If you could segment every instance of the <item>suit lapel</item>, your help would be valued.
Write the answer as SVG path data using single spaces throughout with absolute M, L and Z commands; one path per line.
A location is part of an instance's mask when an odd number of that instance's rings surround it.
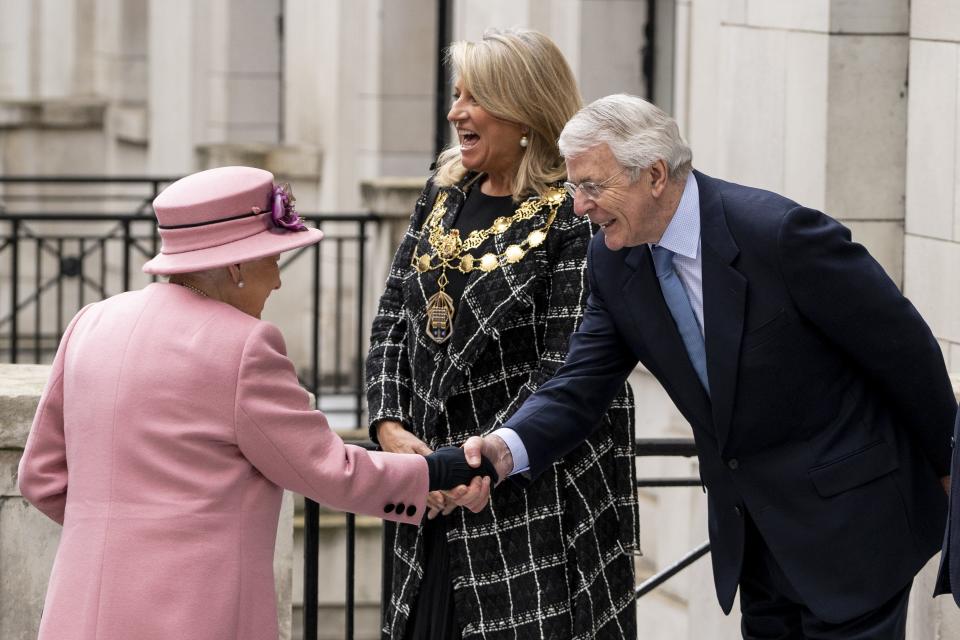
M 740 252 L 728 228 L 720 194 L 708 176 L 695 172 L 700 195 L 702 272 L 707 369 L 711 390 L 712 412 L 719 444 L 722 449 L 727 438 L 731 424 L 738 372 L 740 349 L 744 325 L 747 283 L 746 278 L 731 265 Z
M 624 298 L 638 328 L 638 334 L 645 337 L 643 346 L 656 368 L 655 373 L 674 401 L 689 420 L 709 432 L 712 422 L 709 399 L 692 365 L 675 323 L 664 299 L 655 272 L 649 248 L 644 244 L 631 249 L 625 259 L 625 264 L 632 272 L 625 281 L 622 288 Z

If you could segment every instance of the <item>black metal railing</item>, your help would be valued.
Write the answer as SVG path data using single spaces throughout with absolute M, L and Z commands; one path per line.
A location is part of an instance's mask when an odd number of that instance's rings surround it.
M 638 439 L 636 443 L 636 457 L 693 457 L 697 455 L 693 439 Z M 705 541 L 672 564 L 642 582 L 635 590 L 635 597 L 639 599 L 655 589 L 708 553 L 710 549 L 709 541 Z M 641 478 L 637 480 L 637 488 L 690 487 L 703 487 L 701 478 Z
M 34 177 L 0 177 L 0 361 L 41 363 L 51 360 L 67 322 L 85 304 L 155 281 L 139 268 L 158 251 L 159 241 L 149 203 L 172 178 Z M 293 360 L 308 363 L 299 370 L 301 383 L 316 396 L 316 404 L 334 423 L 355 428 L 364 424 L 365 402 L 362 375 L 367 317 L 364 290 L 370 280 L 367 242 L 382 220 L 371 214 L 304 215 L 308 224 L 322 227 L 327 235 L 322 243 L 284 254 L 280 272 L 298 278 L 297 286 L 286 288 L 309 319 L 304 356 Z M 318 634 L 319 528 L 320 506 L 308 499 L 304 501 L 304 534 L 303 639 L 316 640 Z M 354 639 L 355 550 L 356 520 L 352 514 L 346 514 L 346 548 L 345 639 Z M 637 457 L 696 456 L 692 439 L 647 439 L 637 441 Z M 643 596 L 707 553 L 710 546 L 705 542 L 674 564 L 637 586 L 636 597 Z M 698 478 L 643 478 L 636 483 L 639 488 L 684 487 L 701 486 Z M 387 593 L 393 524 L 384 527 L 384 576 L 381 593 Z M 304 304 L 303 290 L 310 290 L 309 300 Z M 368 441 L 355 443 L 372 449 L 373 444 Z
M 658 438 L 654 439 L 636 439 L 636 457 L 693 457 L 697 455 L 694 440 L 690 438 Z M 662 585 L 675 575 L 691 565 L 710 551 L 710 542 L 705 541 L 678 560 L 645 580 L 635 588 L 635 597 L 639 599 Z M 385 520 L 383 540 L 383 575 L 381 587 L 381 604 L 390 601 L 390 576 L 392 565 L 392 548 L 395 535 L 396 524 Z M 662 477 L 638 478 L 636 488 L 692 487 L 703 487 L 700 478 Z M 355 578 L 348 565 L 347 588 L 349 594 L 353 589 Z M 368 441 L 352 443 L 374 449 L 373 443 Z M 304 635 L 304 640 L 315 640 L 317 635 L 309 636 Z M 352 610 L 348 613 L 352 622 Z M 353 636 L 348 634 L 347 639 L 352 640 Z

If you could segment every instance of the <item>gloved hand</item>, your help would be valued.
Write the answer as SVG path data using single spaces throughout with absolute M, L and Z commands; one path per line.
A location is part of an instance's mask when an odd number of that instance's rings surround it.
M 457 486 L 468 484 L 475 476 L 491 476 L 491 487 L 500 480 L 493 464 L 486 456 L 482 456 L 480 466 L 476 468 L 470 467 L 465 458 L 463 448 L 448 446 L 438 449 L 425 457 L 428 465 L 429 475 L 429 491 L 450 490 Z

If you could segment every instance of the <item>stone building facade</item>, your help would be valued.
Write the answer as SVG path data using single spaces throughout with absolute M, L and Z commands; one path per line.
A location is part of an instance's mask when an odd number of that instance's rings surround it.
M 436 0 L 0 0 L 0 175 L 127 174 L 178 175 L 210 166 L 233 163 L 260 165 L 294 184 L 301 210 L 343 212 L 379 207 L 396 220 L 376 242 L 372 261 L 382 274 L 404 216 L 403 193 L 412 198 L 433 154 L 437 47 Z M 449 0 L 452 39 L 477 39 L 488 26 L 528 26 L 550 34 L 569 58 L 586 101 L 618 91 L 649 96 L 674 114 L 693 149 L 695 166 L 708 174 L 776 191 L 839 218 L 873 252 L 933 327 L 951 372 L 960 373 L 960 32 L 960 5 L 954 0 Z M 703 559 L 637 604 L 645 639 L 737 638 L 737 617 L 723 618 L 713 597 L 709 563 Z M 705 539 L 705 502 L 699 490 L 669 488 L 641 492 L 644 557 L 637 562 L 641 578 L 663 568 Z M 634 375 L 642 437 L 686 437 L 690 430 L 654 381 L 640 369 Z M 945 600 L 931 601 L 929 568 L 916 587 L 910 626 L 913 639 L 949 637 L 960 629 L 957 613 Z M 297 360 L 304 313 L 293 295 L 268 311 L 283 327 Z M 695 476 L 695 461 L 645 458 L 638 463 L 641 476 Z M 4 258 L 0 253 L 0 283 L 8 282 Z M 14 189 L 0 185 L 0 204 Z M 369 308 L 378 291 L 362 292 Z

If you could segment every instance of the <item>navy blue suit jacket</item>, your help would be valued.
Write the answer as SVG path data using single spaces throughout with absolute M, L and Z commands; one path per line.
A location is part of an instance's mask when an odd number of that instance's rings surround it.
M 960 437 L 960 413 L 958 413 L 954 431 L 954 437 L 950 440 L 953 446 L 952 463 L 952 479 L 947 522 L 944 536 L 940 566 L 935 588 L 935 595 L 947 593 L 952 593 L 955 601 L 960 607 L 960 480 L 957 476 L 960 471 L 960 450 L 957 446 L 957 442 Z
M 744 554 L 744 512 L 748 513 L 807 606 L 824 621 L 842 621 L 879 606 L 902 588 L 940 547 L 948 502 L 937 478 L 949 474 L 951 428 L 956 408 L 941 351 L 924 320 L 865 249 L 850 240 L 849 230 L 831 218 L 773 193 L 721 181 L 696 172 L 700 196 L 705 335 L 710 398 L 699 382 L 660 291 L 647 245 L 611 252 L 598 234 L 590 246 L 588 259 L 591 293 L 582 323 L 572 338 L 566 362 L 503 426 L 515 429 L 527 448 L 533 477 L 586 438 L 638 360 L 657 378 L 694 429 L 702 480 L 708 492 L 708 515 L 715 583 L 720 604 L 728 613 L 734 600 Z

